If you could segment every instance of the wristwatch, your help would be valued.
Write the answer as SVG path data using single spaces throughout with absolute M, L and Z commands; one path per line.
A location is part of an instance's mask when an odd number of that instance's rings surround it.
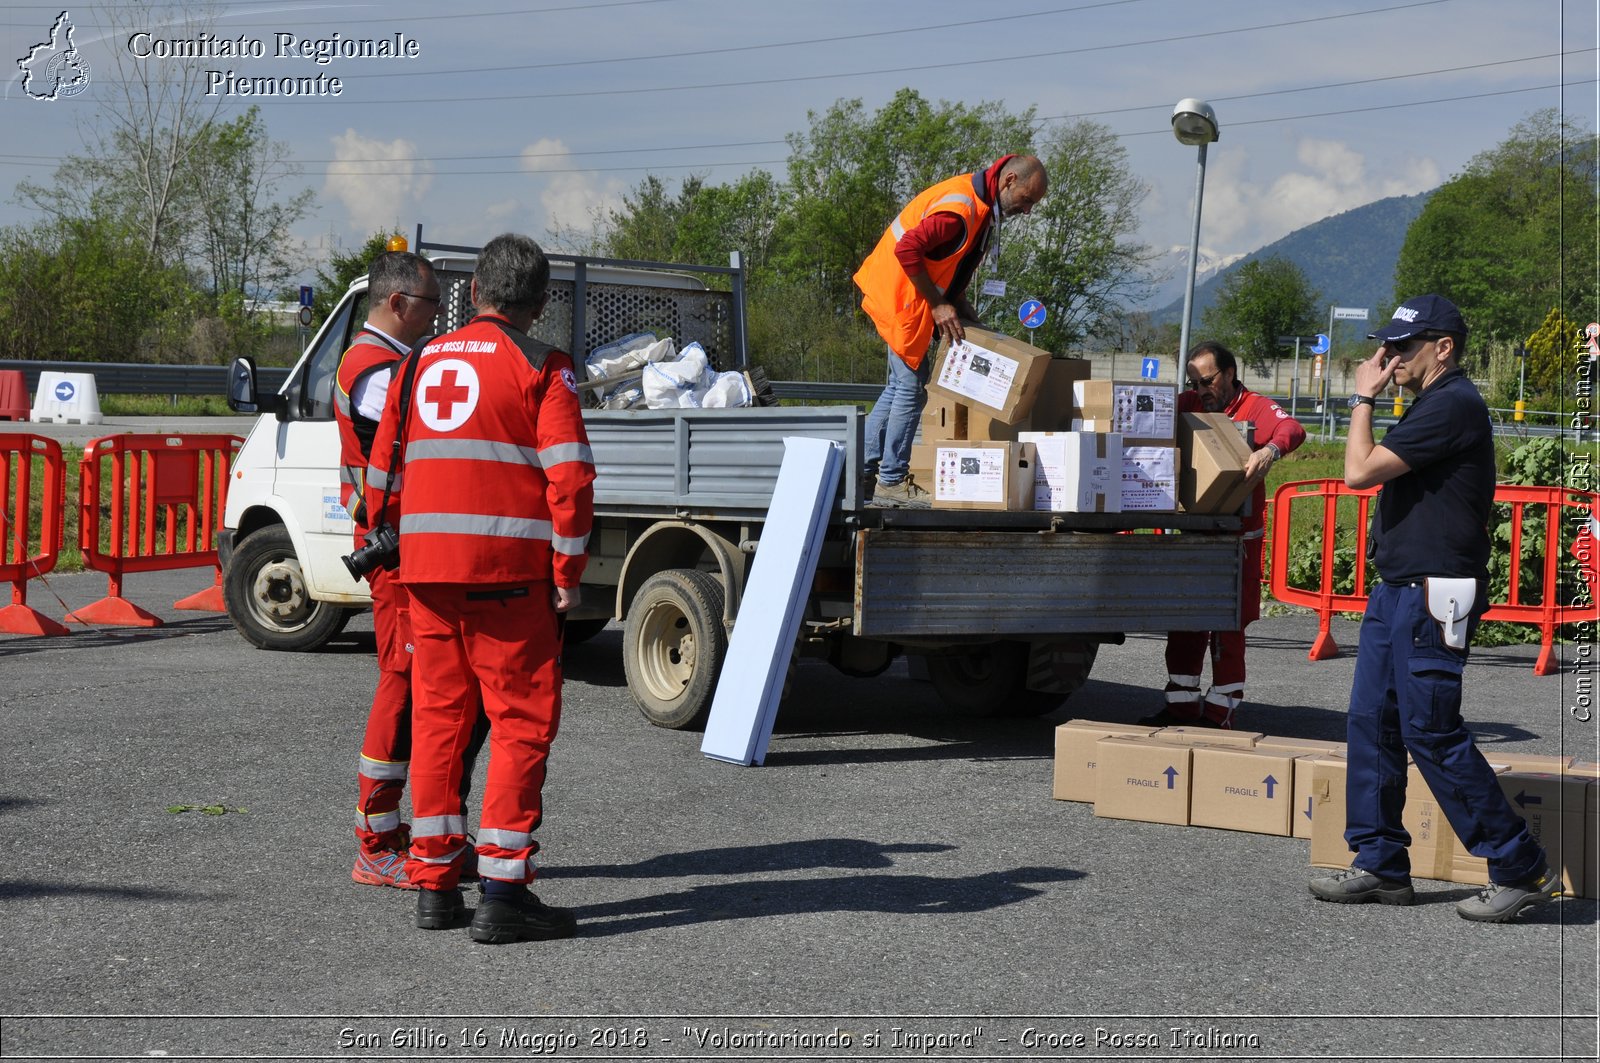
M 1352 394 L 1348 400 L 1348 405 L 1352 411 L 1358 406 L 1363 405 L 1374 407 L 1376 406 L 1376 401 L 1375 397 L 1358 394 Z

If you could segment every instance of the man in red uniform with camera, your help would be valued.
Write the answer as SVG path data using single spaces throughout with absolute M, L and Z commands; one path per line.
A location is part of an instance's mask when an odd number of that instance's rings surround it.
M 582 421 L 571 357 L 526 334 L 545 306 L 550 267 L 537 243 L 523 235 L 505 234 L 489 242 L 480 254 L 470 293 L 479 313 L 470 323 L 425 345 L 389 397 L 372 451 L 367 490 L 368 508 L 379 508 L 386 486 L 398 502 L 380 515 L 399 530 L 399 580 L 411 595 L 413 639 L 413 832 L 407 875 L 418 887 L 417 926 L 440 930 L 465 923 L 466 908 L 456 888 L 468 842 L 457 787 L 479 700 L 490 724 L 490 754 L 475 854 L 485 893 L 470 923 L 474 941 L 496 943 L 572 936 L 577 926 L 571 910 L 546 906 L 530 891 L 545 765 L 561 717 L 560 616 L 578 604 L 593 513 L 593 462 Z

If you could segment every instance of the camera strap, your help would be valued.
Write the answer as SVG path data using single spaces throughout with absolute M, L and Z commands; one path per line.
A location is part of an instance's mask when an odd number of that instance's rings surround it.
M 391 450 L 391 464 L 385 483 L 383 500 L 378 514 L 387 514 L 393 485 L 403 465 L 404 440 L 409 417 L 412 391 L 417 367 L 424 346 L 435 337 L 429 336 L 420 340 L 402 360 L 404 364 L 402 372 L 399 399 L 399 421 Z

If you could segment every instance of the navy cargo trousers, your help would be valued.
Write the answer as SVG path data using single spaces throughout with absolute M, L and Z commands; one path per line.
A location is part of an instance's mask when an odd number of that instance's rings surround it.
M 1463 669 L 1469 652 L 1444 645 L 1439 625 L 1427 611 L 1423 584 L 1378 584 L 1371 589 L 1362 625 L 1348 716 L 1347 844 L 1357 854 L 1352 865 L 1386 879 L 1409 879 L 1408 833 L 1402 825 L 1408 750 L 1453 830 L 1472 854 L 1486 859 L 1493 882 L 1514 884 L 1536 871 L 1544 855 L 1502 791 L 1492 769 L 1476 747 L 1460 713 Z

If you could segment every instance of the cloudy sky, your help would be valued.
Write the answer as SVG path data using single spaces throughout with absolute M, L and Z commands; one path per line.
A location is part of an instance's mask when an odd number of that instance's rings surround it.
M 1209 151 L 1201 245 L 1209 256 L 1246 253 L 1302 225 L 1376 199 L 1435 187 L 1538 107 L 1558 107 L 1593 129 L 1597 107 L 1597 0 L 1026 0 L 876 0 L 542 0 L 294 4 L 268 1 L 217 3 L 216 36 L 262 47 L 263 58 L 208 57 L 216 78 L 338 77 L 342 94 L 273 100 L 216 92 L 225 117 L 257 102 L 274 137 L 287 142 L 319 207 L 300 235 L 314 242 L 356 244 L 378 227 L 423 225 L 429 239 L 473 244 L 507 228 L 542 236 L 554 225 L 581 226 L 651 172 L 673 182 L 692 172 L 721 183 L 759 166 L 783 174 L 787 136 L 839 99 L 861 98 L 871 111 L 907 85 L 930 99 L 1031 107 L 1047 122 L 1090 117 L 1121 137 L 1135 175 L 1150 186 L 1140 236 L 1157 249 L 1188 246 L 1197 153 L 1172 139 L 1168 117 L 1180 97 L 1202 97 L 1215 106 L 1223 136 Z M 30 221 L 9 190 L 20 179 L 48 180 L 62 156 L 75 151 L 115 88 L 118 61 L 175 73 L 178 63 L 147 52 L 197 43 L 197 24 L 161 24 L 133 3 L 68 8 L 91 84 L 71 99 L 31 100 L 14 72 L 0 102 L 0 224 Z M 279 58 L 280 33 L 297 40 L 364 39 L 410 42 L 414 58 Z M 1 16 L 7 57 L 26 57 L 62 11 L 61 6 L 9 2 Z M 126 25 L 110 31 L 107 7 Z

